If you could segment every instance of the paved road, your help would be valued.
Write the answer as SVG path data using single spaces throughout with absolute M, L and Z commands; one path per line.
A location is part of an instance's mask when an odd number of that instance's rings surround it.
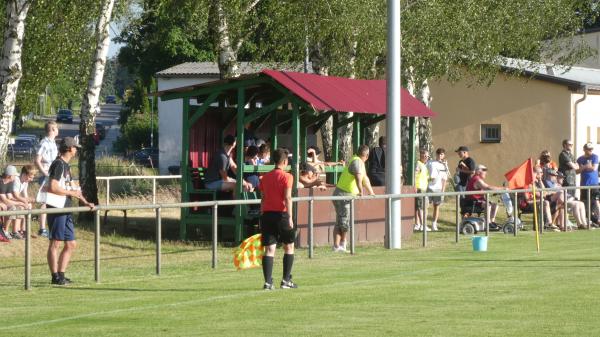
M 96 148 L 96 157 L 99 158 L 99 157 L 112 154 L 112 144 L 120 134 L 120 128 L 118 122 L 119 113 L 121 108 L 121 104 L 105 104 L 100 106 L 101 108 L 101 112 L 99 116 L 97 116 L 96 121 L 103 124 L 107 127 L 107 133 L 105 139 L 100 141 L 100 143 Z M 74 116 L 72 124 L 63 123 L 59 123 L 59 138 L 70 136 L 73 137 L 79 134 L 79 125 L 80 119 L 78 115 Z

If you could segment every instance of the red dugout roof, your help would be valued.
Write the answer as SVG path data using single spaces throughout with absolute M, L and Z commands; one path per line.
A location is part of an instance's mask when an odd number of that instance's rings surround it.
M 387 99 L 386 95 L 387 85 L 385 80 L 362 80 L 302 73 L 270 70 L 265 70 L 261 72 L 272 78 L 318 110 L 378 114 L 386 114 Z M 401 115 L 411 117 L 435 117 L 436 113 L 432 111 L 403 88 L 401 92 Z

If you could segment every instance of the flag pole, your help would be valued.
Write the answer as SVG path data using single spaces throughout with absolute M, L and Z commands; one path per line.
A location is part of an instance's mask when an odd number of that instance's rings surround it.
M 532 185 L 533 196 L 534 214 L 534 228 L 536 236 L 536 243 L 537 251 L 539 254 L 540 250 L 539 232 L 538 225 L 538 216 L 537 207 L 536 192 L 536 188 L 535 179 Z

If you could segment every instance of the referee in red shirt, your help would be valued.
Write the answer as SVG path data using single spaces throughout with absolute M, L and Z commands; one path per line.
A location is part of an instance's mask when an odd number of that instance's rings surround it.
M 265 281 L 263 288 L 265 290 L 273 290 L 274 288 L 272 277 L 273 263 L 277 243 L 282 242 L 284 251 L 283 262 L 283 278 L 280 285 L 281 289 L 292 289 L 298 287 L 292 280 L 291 272 L 294 259 L 294 243 L 296 236 L 296 230 L 293 223 L 292 216 L 292 196 L 293 176 L 284 170 L 288 164 L 288 151 L 284 149 L 278 149 L 272 154 L 271 158 L 275 165 L 275 169 L 264 175 L 260 182 L 259 188 L 262 193 L 262 201 L 261 208 L 262 214 L 260 224 L 261 224 L 262 244 L 266 249 L 265 254 L 262 261 L 263 273 Z

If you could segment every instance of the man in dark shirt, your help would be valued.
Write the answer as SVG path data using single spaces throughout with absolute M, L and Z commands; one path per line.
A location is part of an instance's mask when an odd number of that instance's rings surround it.
M 565 177 L 563 181 L 563 186 L 576 186 L 576 172 L 579 168 L 579 166 L 575 160 L 573 153 L 573 143 L 570 139 L 565 139 L 562 143 L 563 149 L 559 155 L 559 164 L 558 171 L 562 173 Z M 569 190 L 568 193 L 574 195 L 575 190 Z
M 208 189 L 220 191 L 234 191 L 236 184 L 236 180 L 228 176 L 228 170 L 237 171 L 237 166 L 232 157 L 231 154 L 236 145 L 235 137 L 231 135 L 227 135 L 224 140 L 223 148 L 219 149 L 214 155 L 205 172 L 204 181 L 205 187 Z M 252 185 L 244 180 L 242 182 L 245 190 L 252 191 L 253 189 Z
M 369 158 L 367 162 L 367 174 L 370 180 L 372 186 L 385 186 L 385 159 L 386 141 L 384 136 L 379 137 L 379 146 L 371 149 Z
M 272 160 L 276 165 L 275 169 L 264 175 L 260 183 L 259 187 L 262 193 L 261 213 L 262 212 L 260 224 L 262 239 L 262 243 L 265 248 L 265 254 L 262 261 L 263 273 L 265 282 L 263 288 L 265 290 L 274 290 L 272 277 L 273 261 L 277 243 L 282 242 L 284 251 L 283 262 L 283 277 L 280 286 L 283 289 L 288 289 L 297 288 L 297 286 L 292 280 L 291 272 L 294 259 L 294 242 L 296 234 L 292 218 L 292 196 L 293 176 L 284 170 L 288 164 L 288 154 L 286 150 L 282 149 L 277 149 L 272 156 Z
M 460 179 L 456 186 L 457 191 L 465 191 L 467 184 L 469 180 L 473 175 L 475 171 L 476 167 L 476 163 L 469 155 L 469 151 L 468 147 L 464 146 L 460 146 L 455 152 L 457 153 L 461 160 L 458 162 L 457 171 Z
M 76 247 L 74 228 L 74 222 L 70 213 L 55 213 L 53 214 L 48 214 L 48 223 L 50 228 L 49 243 L 47 258 L 52 277 L 50 283 L 58 285 L 67 285 L 72 281 L 65 277 L 65 272 L 69 263 L 72 253 Z M 59 148 L 59 157 L 53 161 L 49 169 L 49 182 L 47 188 L 47 192 L 59 196 L 65 196 L 65 202 L 63 207 L 71 207 L 71 197 L 77 198 L 85 205 L 94 210 L 94 204 L 87 201 L 83 196 L 80 189 L 72 187 L 70 167 L 68 163 L 77 154 L 77 150 L 81 146 L 71 137 L 66 137 L 62 139 Z M 58 254 L 59 247 L 61 241 L 64 242 L 63 250 Z M 57 208 L 47 204 L 48 209 Z

